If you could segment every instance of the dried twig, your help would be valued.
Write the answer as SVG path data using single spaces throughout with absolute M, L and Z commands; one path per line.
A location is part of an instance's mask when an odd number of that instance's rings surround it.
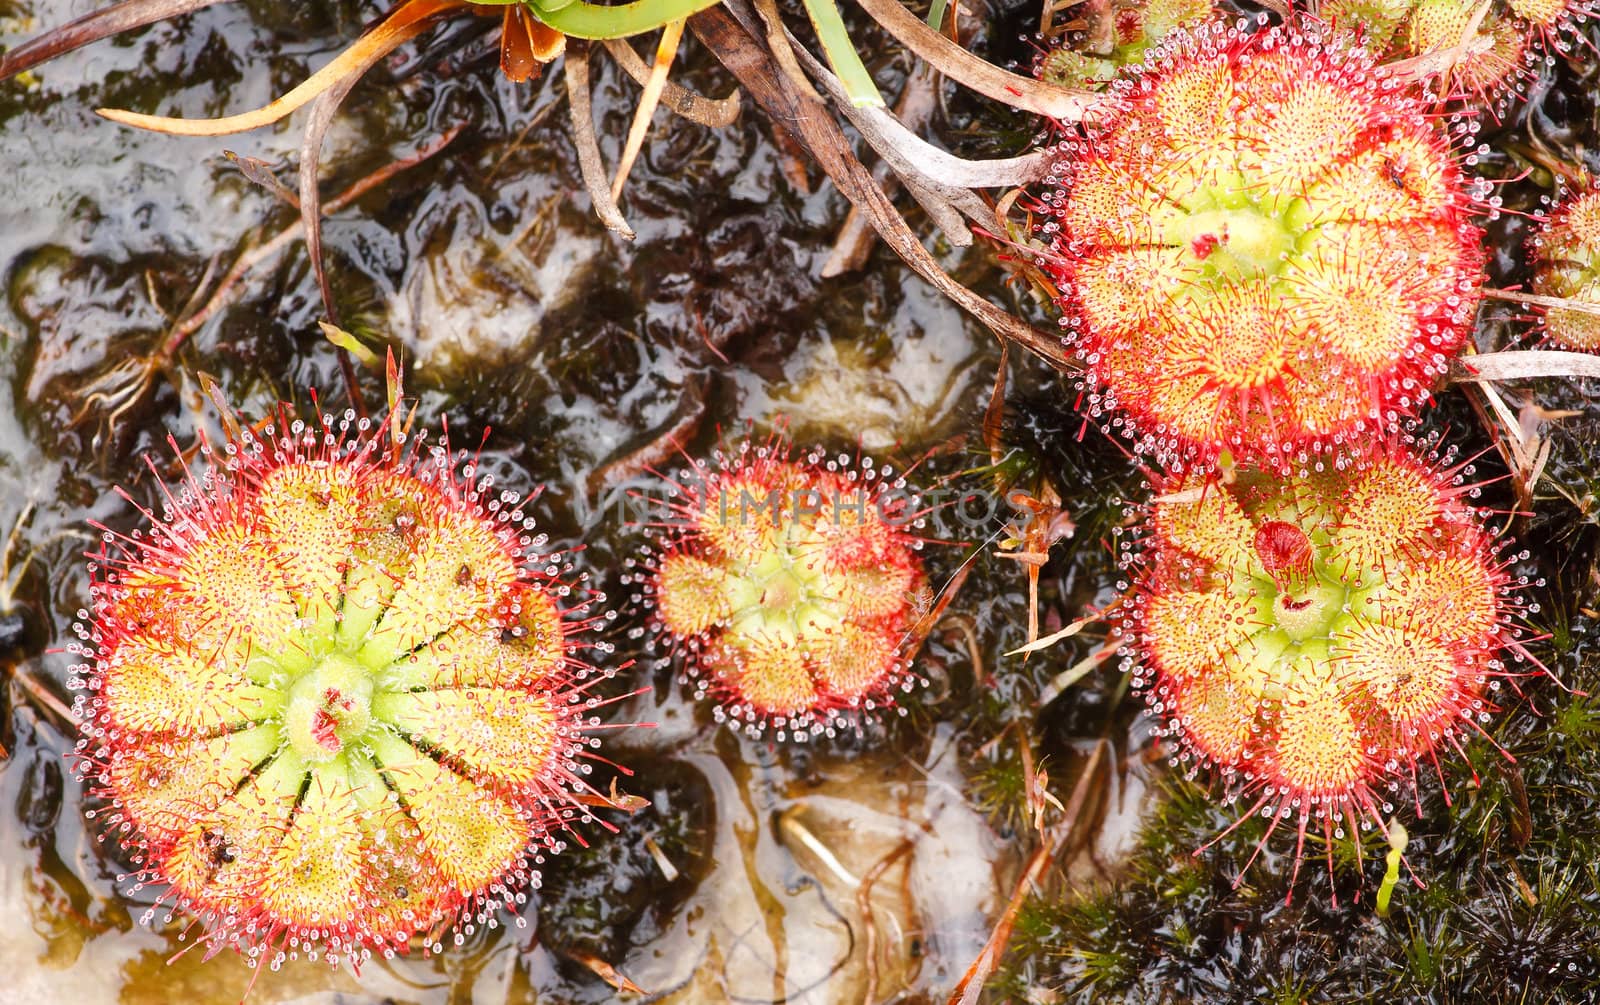
M 876 241 L 875 233 L 860 210 L 853 204 L 827 258 L 819 273 L 822 278 L 829 278 L 863 268 Z M 908 76 L 894 108 L 894 117 L 913 131 L 920 131 L 928 124 L 937 106 L 937 76 L 929 64 L 921 63 Z M 888 161 L 882 159 L 872 170 L 873 178 L 887 195 L 892 196 L 895 176 Z
M 883 108 L 852 106 L 840 81 L 791 37 L 790 42 L 801 63 L 823 87 L 845 115 L 874 149 L 889 162 L 902 177 L 929 187 L 956 202 L 954 197 L 965 189 L 1015 186 L 1039 180 L 1047 174 L 1052 154 L 1046 149 L 1019 157 L 977 161 L 960 158 L 924 141 Z M 957 204 L 975 220 L 987 221 L 991 212 L 987 206 L 973 200 Z
M 637 235 L 627 223 L 610 193 L 606 172 L 594 127 L 590 87 L 589 42 L 573 38 L 568 47 L 565 62 L 565 74 L 573 139 L 578 154 L 580 173 L 596 214 L 609 230 L 627 240 L 633 240 Z
M 1475 11 L 1463 29 L 1460 43 L 1383 65 L 1383 70 L 1390 76 L 1404 81 L 1419 82 L 1433 77 L 1447 74 L 1462 62 L 1492 49 L 1496 42 L 1490 34 L 1478 32 L 1491 6 L 1489 0 L 1485 0 Z
M 228 0 L 125 0 L 120 3 L 92 12 L 33 38 L 0 54 L 0 80 L 6 79 L 54 58 L 104 38 L 170 18 L 193 12 Z
M 1490 287 L 1484 287 L 1481 292 L 1485 298 L 1494 299 L 1543 307 L 1547 309 L 1560 309 L 1593 316 L 1600 316 L 1600 303 L 1574 299 L 1548 296 Z

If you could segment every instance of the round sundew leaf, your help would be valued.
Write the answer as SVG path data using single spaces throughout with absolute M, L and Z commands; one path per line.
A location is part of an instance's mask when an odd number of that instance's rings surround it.
M 1087 242 L 1097 255 L 1175 243 L 1170 234 L 1181 231 L 1187 215 L 1183 208 L 1153 188 L 1130 166 L 1114 161 L 1104 161 L 1095 170 L 1081 172 L 1072 184 L 1072 198 L 1064 210 L 1064 222 L 1079 240 Z
M 909 563 L 888 565 L 881 568 L 856 568 L 827 575 L 825 588 L 821 591 L 838 597 L 839 606 L 847 617 L 858 620 L 885 617 L 911 608 L 919 585 L 917 571 Z
M 768 552 L 778 545 L 780 523 L 792 513 L 795 506 L 788 469 L 771 465 L 761 465 L 746 473 L 720 476 L 709 481 L 694 520 L 699 534 L 721 554 L 740 561 Z
M 821 562 L 825 568 L 833 570 L 873 567 L 904 560 L 907 549 L 895 527 L 886 521 L 878 507 L 884 500 L 877 497 L 874 489 L 860 484 L 847 484 L 837 479 L 835 484 L 828 492 L 828 499 L 813 526 L 821 552 Z
M 359 866 L 359 894 L 364 905 L 356 921 L 359 931 L 369 938 L 395 945 L 405 945 L 414 933 L 426 929 L 465 898 L 447 888 L 443 872 L 424 847 L 419 827 L 401 808 L 368 757 L 350 757 L 348 767 L 352 790 L 360 807 L 355 819 L 361 831 L 363 856 Z
M 1367 770 L 1363 739 L 1352 715 L 1331 685 L 1331 674 L 1314 674 L 1302 669 L 1289 693 L 1277 704 L 1275 736 L 1270 750 L 1275 779 L 1296 791 L 1314 796 L 1343 794 L 1360 782 Z
M 1326 0 L 1320 7 L 1319 16 L 1337 31 L 1342 30 L 1359 37 L 1370 51 L 1381 53 L 1386 49 L 1413 6 L 1414 0 Z
M 280 729 L 272 723 L 253 728 L 195 740 L 149 739 L 136 746 L 121 747 L 113 752 L 104 773 L 105 783 L 118 805 L 128 814 L 150 844 L 164 847 L 177 840 L 197 818 L 213 813 L 251 771 L 278 751 L 282 741 Z
M 1251 743 L 1261 699 L 1227 673 L 1216 673 L 1174 683 L 1172 687 L 1170 715 L 1182 723 L 1184 739 L 1206 758 L 1217 763 L 1232 764 L 1244 759 Z
M 1468 28 L 1475 15 L 1477 6 L 1461 0 L 1418 0 L 1412 11 L 1409 26 L 1411 51 L 1425 53 L 1473 42 L 1479 37 L 1488 36 L 1494 42 L 1487 51 L 1476 52 L 1458 61 L 1452 69 L 1452 80 L 1456 87 L 1483 93 L 1494 91 L 1510 81 L 1526 55 L 1527 39 L 1515 20 L 1490 10 L 1480 23 L 1475 36 L 1468 38 Z
M 818 692 L 811 678 L 804 652 L 795 643 L 765 635 L 727 635 L 705 654 L 704 662 L 735 697 L 763 713 L 777 715 L 795 715 L 814 706 L 818 698 Z
M 188 643 L 195 646 L 214 645 L 230 637 L 225 627 L 219 626 L 203 606 L 180 587 L 173 570 L 151 562 L 128 569 L 106 586 L 106 599 L 97 611 L 97 628 L 110 645 L 121 637 L 137 635 L 154 644 Z
M 845 623 L 823 639 L 810 641 L 807 648 L 814 664 L 817 685 L 830 696 L 847 700 L 857 698 L 870 691 L 898 666 L 901 633 L 884 627 L 868 628 Z
M 375 675 L 375 688 L 385 692 L 402 692 L 423 689 L 512 684 L 527 670 L 500 641 L 501 629 L 493 625 L 460 625 L 411 654 L 404 655 Z
M 275 467 L 264 474 L 258 487 L 258 504 L 265 536 L 280 543 L 279 563 L 291 591 L 308 618 L 329 622 L 339 603 L 356 531 L 362 525 L 364 497 L 357 482 L 357 468 L 351 464 L 304 461 Z
M 1552 308 L 1547 310 L 1544 321 L 1547 332 L 1559 343 L 1569 348 L 1585 351 L 1600 351 L 1600 316 L 1591 313 L 1561 308 Z M 1544 289 L 1535 288 L 1539 294 L 1551 296 L 1564 296 L 1577 301 L 1593 305 L 1600 305 L 1600 279 L 1577 286 L 1569 293 L 1562 293 L 1553 283 Z
M 1226 485 L 1213 482 L 1187 488 L 1200 488 L 1199 498 L 1176 502 L 1160 502 L 1155 505 L 1153 519 L 1158 535 L 1163 543 L 1225 571 L 1248 569 L 1253 559 L 1252 545 L 1256 529 Z
M 477 786 L 383 729 L 368 734 L 378 765 L 398 793 L 406 812 L 420 829 L 422 844 L 451 883 L 473 894 L 482 890 L 519 860 L 534 834 L 533 816 L 486 787 Z
M 510 639 L 502 630 L 500 642 L 514 653 L 521 670 L 514 675 L 502 674 L 484 682 L 506 686 L 527 684 L 543 679 L 564 666 L 566 647 L 566 632 L 560 608 L 555 598 L 539 585 L 524 584 L 510 596 L 513 609 L 509 611 Z
M 1396 122 L 1386 127 L 1391 135 L 1332 167 L 1320 180 L 1305 191 L 1303 213 L 1306 224 L 1313 225 L 1339 221 L 1359 221 L 1388 224 L 1434 217 L 1446 213 L 1459 197 L 1460 186 L 1450 154 L 1420 115 L 1414 126 Z M 1459 252 L 1449 245 L 1439 248 L 1442 263 L 1452 262 Z
M 257 775 L 207 813 L 196 813 L 165 855 L 161 870 L 183 896 L 202 906 L 227 913 L 246 912 L 258 902 L 272 858 L 288 830 L 298 796 L 306 777 L 305 764 L 291 754 L 282 753 Z
M 1330 566 L 1346 573 L 1356 583 L 1369 585 L 1374 572 L 1381 571 L 1384 557 L 1419 542 L 1442 515 L 1442 501 L 1436 477 L 1413 465 L 1379 459 L 1367 467 L 1351 483 L 1332 535 Z
M 391 598 L 408 575 L 412 558 L 412 541 L 437 502 L 437 491 L 400 470 L 365 470 L 358 481 L 362 495 L 358 525 L 353 536 L 340 604 L 339 646 L 347 650 L 357 649 L 386 610 Z
M 1535 265 L 1532 290 L 1539 295 L 1571 299 L 1592 304 L 1600 301 L 1600 189 L 1588 188 L 1568 197 L 1534 239 Z M 1544 314 L 1544 326 L 1549 336 L 1560 345 L 1586 351 L 1600 349 L 1600 316 L 1561 308 L 1549 308 Z
M 661 558 L 656 576 L 655 592 L 658 614 L 667 630 L 681 638 L 695 636 L 728 619 L 734 613 L 733 600 L 729 594 L 729 574 L 726 568 L 687 553 L 670 553 Z
M 493 613 L 518 580 L 518 566 L 490 523 L 479 514 L 434 506 L 410 537 L 411 552 L 408 570 L 359 656 L 368 666 L 379 667 L 440 636 L 453 627 Z
M 1262 53 L 1235 68 L 1238 89 L 1252 97 L 1239 108 L 1237 124 L 1241 173 L 1257 181 L 1269 193 L 1276 192 L 1296 197 L 1348 151 L 1354 142 L 1352 88 L 1349 83 L 1307 73 L 1304 61 L 1281 53 Z
M 1351 619 L 1349 625 L 1337 633 L 1330 643 L 1330 658 L 1339 674 L 1341 686 L 1353 687 L 1370 700 L 1373 706 L 1403 729 L 1427 726 L 1453 711 L 1452 697 L 1460 695 L 1465 674 L 1452 653 L 1433 639 L 1381 623 Z
M 1130 354 L 1104 352 L 1106 364 L 1101 369 L 1109 372 L 1112 364 L 1120 365 L 1125 376 L 1105 380 L 1109 386 L 1121 385 L 1119 401 L 1130 408 L 1138 401 L 1149 414 L 1159 415 L 1168 430 L 1191 439 L 1213 440 L 1225 434 L 1218 432 L 1223 410 L 1228 403 L 1219 398 L 1210 376 L 1191 364 L 1170 362 L 1155 375 L 1135 372 L 1135 357 Z
M 1320 239 L 1304 254 L 1293 255 L 1278 278 L 1282 296 L 1292 309 L 1294 344 L 1317 346 L 1355 364 L 1361 370 L 1370 373 L 1385 371 L 1396 365 L 1410 346 L 1421 338 L 1410 281 L 1393 275 L 1379 256 L 1360 253 L 1365 249 L 1342 247 L 1349 225 L 1330 223 L 1319 230 Z M 1414 258 L 1406 255 L 1404 265 L 1412 274 L 1419 269 Z
M 1536 239 L 1541 258 L 1553 262 L 1565 260 L 1582 263 L 1594 260 L 1600 253 L 1600 189 L 1589 189 L 1582 191 L 1559 207 L 1546 228 Z
M 1234 662 L 1241 649 L 1250 645 L 1250 636 L 1271 623 L 1262 608 L 1270 609 L 1270 602 L 1217 589 L 1205 592 L 1170 590 L 1158 592 L 1147 599 L 1144 612 L 1143 633 L 1146 648 L 1160 669 L 1179 678 L 1199 677 Z
M 1073 264 L 1072 289 L 1089 325 L 1096 331 L 1111 333 L 1128 332 L 1131 339 L 1144 336 L 1142 329 L 1158 316 L 1172 309 L 1174 300 L 1194 279 L 1187 247 L 1143 247 L 1119 251 L 1103 251 L 1088 255 Z
M 248 626 L 249 640 L 256 649 L 271 651 L 279 650 L 294 631 L 300 611 L 286 584 L 279 557 L 282 547 L 244 520 L 231 520 L 208 526 L 208 533 L 192 543 L 174 573 L 175 582 L 216 631 L 235 631 L 241 626 Z
M 1405 630 L 1421 632 L 1443 644 L 1481 645 L 1494 629 L 1498 619 L 1497 578 L 1479 553 L 1458 554 L 1425 550 L 1419 555 L 1391 562 L 1385 582 L 1366 592 L 1361 599 L 1363 612 L 1368 618 Z
M 139 633 L 122 638 L 104 658 L 103 703 L 113 727 L 141 733 L 161 733 L 189 736 L 208 734 L 258 721 L 277 712 L 283 705 L 282 693 L 253 683 L 242 666 L 231 663 L 228 654 L 194 649 L 181 642 L 159 644 Z
M 1218 137 L 1232 136 L 1235 132 L 1231 108 L 1235 91 L 1233 74 L 1227 59 L 1220 54 L 1210 53 L 1170 71 L 1159 80 L 1148 97 L 1154 121 L 1162 130 L 1168 145 L 1180 151 L 1188 147 L 1216 149 Z
M 1281 305 L 1275 301 L 1264 281 L 1260 279 L 1232 282 L 1218 290 L 1212 298 L 1195 302 L 1191 308 L 1173 313 L 1173 340 L 1166 349 L 1177 363 L 1204 376 L 1210 391 L 1208 397 L 1213 409 L 1224 408 L 1236 413 L 1244 410 L 1239 405 L 1262 395 L 1278 396 L 1294 347 L 1288 342 L 1289 328 Z
M 265 909 L 285 924 L 301 928 L 334 927 L 356 923 L 364 907 L 360 879 L 370 850 L 363 845 L 364 833 L 360 823 L 362 810 L 341 759 L 317 766 L 294 813 L 285 835 L 272 854 L 261 883 L 260 900 Z
M 1376 421 L 1383 401 L 1383 378 L 1373 375 L 1352 374 L 1353 367 L 1326 351 L 1317 363 L 1297 370 L 1297 385 L 1293 394 L 1286 397 L 1287 424 L 1306 438 L 1326 437 Z
M 519 785 L 558 774 L 563 724 L 569 716 L 545 694 L 483 687 L 379 694 L 373 702 L 373 716 L 435 748 L 473 775 Z
M 535 585 L 523 584 L 511 594 L 504 611 L 492 618 L 462 624 L 378 672 L 375 683 L 378 689 L 391 691 L 478 686 L 524 689 L 533 687 L 561 669 L 565 659 L 565 632 L 556 600 Z
M 1580 16 L 1579 12 L 1586 9 L 1575 5 L 1568 0 L 1507 0 L 1507 5 L 1516 16 L 1524 19 L 1539 27 L 1548 29 L 1557 27 L 1565 19 L 1571 16 Z

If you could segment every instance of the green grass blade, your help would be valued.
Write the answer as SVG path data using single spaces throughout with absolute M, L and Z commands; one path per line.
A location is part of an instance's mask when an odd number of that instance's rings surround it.
M 855 107 L 885 107 L 885 102 L 849 37 L 834 0 L 806 0 L 805 5 L 828 61 L 839 78 Z

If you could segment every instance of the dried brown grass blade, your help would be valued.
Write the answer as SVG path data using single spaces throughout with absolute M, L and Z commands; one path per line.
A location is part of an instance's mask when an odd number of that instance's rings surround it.
M 685 24 L 683 18 L 664 25 L 650 73 L 644 85 L 611 188 L 611 197 L 614 202 L 619 199 L 627 178 L 647 136 L 651 120 L 662 96 L 663 87 L 679 46 Z
M 203 9 L 229 0 L 125 0 L 119 3 L 85 15 L 33 38 L 0 54 L 0 81 L 54 58 L 105 38 L 136 28 Z
M 1101 101 L 1100 96 L 1090 91 L 1068 89 L 1005 71 L 973 55 L 914 15 L 897 0 L 857 0 L 861 7 L 890 34 L 949 78 L 979 93 L 1013 107 L 1065 121 L 1082 121 L 1092 117 L 1092 111 Z
M 258 158 L 241 155 L 231 150 L 224 150 L 223 155 L 239 169 L 241 174 L 248 180 L 272 193 L 287 205 L 299 210 L 300 201 L 296 194 L 280 181 L 266 162 Z
M 709 98 L 686 89 L 666 79 L 663 83 L 662 101 L 668 109 L 681 117 L 706 127 L 718 129 L 727 127 L 737 120 L 741 106 L 740 92 L 736 89 L 725 98 Z M 644 85 L 650 76 L 651 70 L 625 39 L 608 39 L 602 43 L 618 64 L 637 84 Z
M 1542 377 L 1571 377 L 1600 378 L 1600 356 L 1588 353 L 1548 350 L 1514 350 L 1485 354 L 1477 354 L 1456 359 L 1451 363 L 1450 378 L 1456 382 L 1484 382 L 1503 381 Z
M 339 108 L 358 78 L 350 76 L 336 84 L 317 98 L 312 106 L 301 144 L 298 178 L 299 195 L 298 200 L 308 253 L 317 279 L 328 320 L 337 326 L 339 322 L 323 260 L 320 224 L 322 216 L 321 198 L 318 180 L 322 142 Z
M 1002 342 L 1001 353 L 989 402 L 985 410 L 982 426 L 983 437 L 990 457 L 991 464 L 998 466 L 1005 457 L 1004 424 L 1005 401 L 1009 361 L 1009 344 Z
M 172 135 L 195 136 L 216 136 L 241 132 L 270 124 L 286 116 L 348 78 L 359 76 L 393 50 L 425 31 L 433 18 L 440 14 L 467 6 L 468 0 L 407 0 L 383 21 L 298 86 L 262 108 L 235 115 L 212 119 L 189 119 L 142 114 L 118 109 L 99 108 L 96 113 L 116 123 Z

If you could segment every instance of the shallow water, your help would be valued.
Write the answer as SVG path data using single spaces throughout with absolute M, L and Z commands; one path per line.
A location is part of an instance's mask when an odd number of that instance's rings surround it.
M 401 355 L 424 419 L 472 445 L 486 428 L 485 463 L 504 487 L 533 491 L 540 523 L 623 613 L 613 662 L 640 659 L 624 679 L 655 689 L 613 709 L 613 718 L 659 725 L 615 735 L 605 752 L 637 773 L 621 783 L 650 806 L 546 864 L 543 891 L 436 957 L 370 963 L 359 976 L 300 959 L 258 978 L 253 1003 L 607 1001 L 614 994 L 590 966 L 612 965 L 660 1001 L 689 1002 L 939 1001 L 979 951 L 1014 880 L 1025 840 L 976 804 L 968 779 L 976 767 L 1015 758 L 1015 742 L 983 746 L 1051 676 L 1088 651 L 1086 641 L 1014 669 L 998 655 L 1022 640 L 1025 596 L 1015 564 L 979 555 L 959 608 L 985 666 L 975 667 L 959 631 L 937 631 L 920 667 L 935 682 L 886 728 L 796 751 L 740 738 L 717 726 L 680 683 L 630 640 L 622 561 L 640 545 L 634 511 L 609 468 L 704 406 L 693 448 L 784 417 L 802 441 L 924 464 L 925 478 L 980 464 L 981 445 L 951 438 L 976 429 L 999 355 L 991 337 L 879 250 L 865 272 L 828 282 L 815 277 L 847 208 L 826 184 L 797 191 L 758 111 L 717 133 L 660 114 L 623 204 L 640 240 L 622 244 L 592 219 L 576 173 L 558 68 L 521 88 L 499 78 L 487 21 L 465 20 L 373 72 L 357 89 L 324 146 L 323 175 L 329 194 L 459 125 L 450 147 L 331 217 L 323 231 L 343 326 Z M 258 417 L 279 400 L 347 405 L 333 350 L 314 329 L 321 302 L 299 241 L 247 273 L 235 299 L 194 331 L 138 395 L 129 368 L 158 345 L 196 291 L 296 217 L 224 158 L 225 150 L 267 162 L 291 185 L 300 122 L 218 140 L 173 139 L 123 129 L 92 115 L 100 104 L 199 116 L 257 106 L 330 57 L 375 13 L 371 4 L 232 3 L 69 55 L 0 90 L 0 348 L 0 537 L 16 525 L 0 612 L 22 618 L 21 643 L 0 653 L 9 680 L 0 780 L 0 1001 L 72 1000 L 86 1005 L 237 1001 L 254 975 L 234 953 L 182 952 L 198 933 L 130 884 L 71 771 L 68 729 L 19 680 L 69 703 L 66 640 L 87 592 L 81 552 L 92 543 L 90 520 L 126 530 L 138 514 L 113 485 L 148 507 L 177 470 L 167 437 L 183 447 L 221 427 L 200 383 L 209 374 L 240 413 Z M 1113 673 L 1065 701 L 1044 743 L 1059 787 L 1107 734 L 1117 750 L 1077 872 L 1090 875 L 1127 845 L 1142 810 L 1147 772 Z M 1106 589 L 1104 548 L 1091 537 L 1079 560 L 1057 560 L 1044 577 L 1055 620 Z M 98 6 L 99 0 L 0 1 L 0 46 Z M 607 157 L 615 161 L 637 91 L 598 59 L 597 106 Z M 674 79 L 719 96 L 732 82 L 691 42 Z M 1007 298 L 988 251 L 937 249 L 950 267 Z M 999 522 L 932 551 L 937 575 L 947 576 Z M 1039 368 L 1022 368 L 1022 384 L 1061 393 Z M 363 396 L 381 401 L 382 374 L 366 371 Z M 884 62 L 882 79 L 893 87 L 903 68 Z

